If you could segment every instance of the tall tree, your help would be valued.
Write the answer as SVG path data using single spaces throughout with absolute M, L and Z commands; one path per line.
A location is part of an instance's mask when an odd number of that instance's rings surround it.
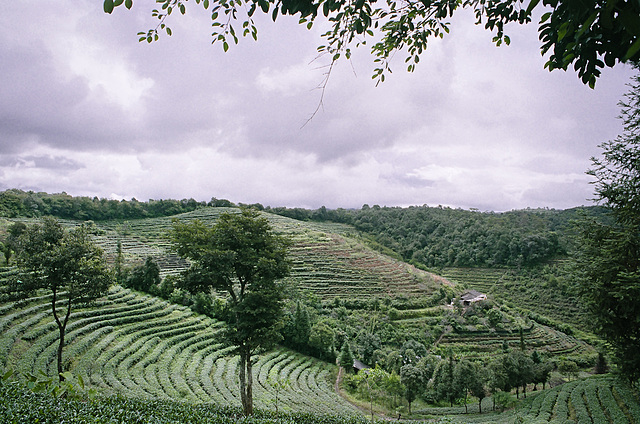
M 19 222 L 14 222 L 9 228 L 8 232 L 8 236 L 5 241 L 4 246 L 3 252 L 5 257 L 6 265 L 9 266 L 12 255 L 17 247 L 19 238 L 22 233 L 24 233 L 27 227 L 25 223 Z
M 126 287 L 141 291 L 148 292 L 152 289 L 160 285 L 161 281 L 159 265 L 155 262 L 151 256 L 148 256 L 143 264 L 136 266 L 131 272 L 124 283 Z
M 482 413 L 482 400 L 486 397 L 487 393 L 486 389 L 485 384 L 487 373 L 486 369 L 477 366 L 476 369 L 477 372 L 476 377 L 472 381 L 468 388 L 470 393 L 478 399 L 479 413 Z
M 352 372 L 353 368 L 353 364 L 354 358 L 350 346 L 349 341 L 345 340 L 343 344 L 338 357 L 338 361 L 339 365 L 345 369 L 348 373 Z
M 455 377 L 455 372 L 456 364 L 451 349 L 448 353 L 448 358 L 440 362 L 434 373 L 434 387 L 437 398 L 449 402 L 451 407 L 454 405 L 452 403 L 463 396 L 463 392 L 458 380 Z
M 499 358 L 492 361 L 488 364 L 488 386 L 493 402 L 493 410 L 496 410 L 496 395 L 499 391 L 510 392 L 512 387 L 509 380 L 509 377 L 503 365 L 503 358 Z
M 52 218 L 46 217 L 41 224 L 36 224 L 28 228 L 19 238 L 17 260 L 22 272 L 20 277 L 25 290 L 48 289 L 52 295 L 51 306 L 53 315 L 59 331 L 59 344 L 57 352 L 57 367 L 60 381 L 64 381 L 62 357 L 66 330 L 73 306 L 91 301 L 105 294 L 113 280 L 112 276 L 107 267 L 103 252 L 92 242 L 87 227 L 81 226 L 66 232 L 59 222 Z
M 623 134 L 616 139 L 602 144 L 602 158 L 592 158 L 593 167 L 588 173 L 595 178 L 595 192 L 598 200 L 609 209 L 612 223 L 590 222 L 582 224 L 582 237 L 581 250 L 576 259 L 577 269 L 580 274 L 580 288 L 582 296 L 593 318 L 592 322 L 596 331 L 609 342 L 613 349 L 614 362 L 619 366 L 623 375 L 633 381 L 640 380 L 640 329 L 640 259 L 640 75 L 635 75 L 624 100 L 620 102 L 622 119 L 624 123 Z
M 516 387 L 516 395 L 518 399 L 520 387 L 521 387 L 526 398 L 526 386 L 533 381 L 534 377 L 533 373 L 534 365 L 533 361 L 529 355 L 519 350 L 515 350 L 502 356 L 502 365 L 509 382 L 509 387 Z
M 494 34 L 493 40 L 497 45 L 511 43 L 504 26 L 511 22 L 530 23 L 534 11 L 544 8 L 539 24 L 539 33 L 542 54 L 551 53 L 544 68 L 565 70 L 572 64 L 582 81 L 593 87 L 602 67 L 613 67 L 617 62 L 640 59 L 640 4 L 633 0 L 590 0 L 577 2 L 568 0 L 530 0 L 525 8 L 522 0 L 463 0 L 459 1 L 441 0 L 428 1 L 364 0 L 238 0 L 230 2 L 221 0 L 195 0 L 211 15 L 213 30 L 213 41 L 221 43 L 224 51 L 228 50 L 230 43 L 238 43 L 238 33 L 257 39 L 257 29 L 253 17 L 256 11 L 271 14 L 274 21 L 278 15 L 298 15 L 301 23 L 310 28 L 318 18 L 328 20 L 330 27 L 323 35 L 328 42 L 319 48 L 319 52 L 328 53 L 334 62 L 341 56 L 350 57 L 352 46 L 366 45 L 367 37 L 377 41 L 370 47 L 377 67 L 372 76 L 383 82 L 385 73 L 390 72 L 390 61 L 396 52 L 406 48 L 405 63 L 412 72 L 427 47 L 429 38 L 440 38 L 449 32 L 449 20 L 457 9 L 471 9 L 476 17 L 476 24 L 482 24 Z M 175 10 L 185 15 L 187 0 L 158 0 L 162 8 L 152 10 L 152 15 L 160 21 L 152 30 L 139 33 L 139 40 L 151 42 L 158 39 L 160 31 L 172 35 L 166 19 Z M 123 4 L 128 8 L 132 8 L 133 0 L 103 0 L 104 12 L 111 13 L 115 7 Z M 241 30 L 237 21 L 242 21 Z
M 290 267 L 287 257 L 287 240 L 273 232 L 267 220 L 251 209 L 235 214 L 223 213 L 211 228 L 197 220 L 188 223 L 174 222 L 172 240 L 177 253 L 191 261 L 191 266 L 186 272 L 181 287 L 193 293 L 203 292 L 208 293 L 215 289 L 224 292 L 228 295 L 229 314 L 225 334 L 228 343 L 233 346 L 240 359 L 239 375 L 242 406 L 246 415 L 253 414 L 252 369 L 252 356 L 260 349 L 269 348 L 281 338 L 279 330 L 282 323 L 284 290 L 283 283 L 279 280 L 288 275 Z
M 308 347 L 309 339 L 311 331 L 311 323 L 308 311 L 305 305 L 298 301 L 296 304 L 296 308 L 293 323 L 293 344 L 300 350 L 306 350 Z
M 115 276 L 117 284 L 122 284 L 124 280 L 123 272 L 123 268 L 124 260 L 121 240 L 118 239 L 116 247 L 116 256 L 114 264 Z
M 455 367 L 455 374 L 456 383 L 464 393 L 464 397 L 465 413 L 468 413 L 467 404 L 467 400 L 468 394 L 477 395 L 480 399 L 480 413 L 481 411 L 481 404 L 482 400 L 485 396 L 484 391 L 484 385 L 480 375 L 480 369 L 477 364 L 466 359 L 463 359 L 457 363 Z
M 402 366 L 400 373 L 401 384 L 405 387 L 405 397 L 409 405 L 409 414 L 411 414 L 411 405 L 425 385 L 425 380 L 423 370 L 419 367 L 413 364 L 407 364 Z
M 317 357 L 326 360 L 331 361 L 335 360 L 334 332 L 328 324 L 324 321 L 316 322 L 311 329 L 309 337 L 309 346 Z

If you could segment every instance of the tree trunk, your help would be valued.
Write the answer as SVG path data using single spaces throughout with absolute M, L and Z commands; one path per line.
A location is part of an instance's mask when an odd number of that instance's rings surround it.
M 253 381 L 252 376 L 252 372 L 251 353 L 247 351 L 246 357 L 247 355 L 246 364 L 247 370 L 246 395 L 247 405 L 244 412 L 246 416 L 253 415 L 253 402 L 252 387 Z
M 466 390 L 465 392 L 465 396 L 464 400 L 465 406 L 465 414 L 469 413 L 468 412 L 467 397 L 468 396 Z
M 479 399 L 479 412 L 481 415 L 482 411 L 482 400 L 484 399 Z
M 246 389 L 246 355 L 242 347 L 240 350 L 240 369 L 239 373 L 240 393 L 241 400 L 244 413 L 246 414 L 247 410 Z
M 57 297 L 57 292 L 54 288 L 53 292 L 52 303 L 52 311 L 57 325 L 59 330 L 59 343 L 57 351 L 57 363 L 58 377 L 60 382 L 64 381 L 65 379 L 63 375 L 64 371 L 62 357 L 63 359 L 63 349 L 65 340 L 65 336 L 66 328 L 70 315 L 71 311 L 72 302 L 71 298 L 68 299 L 67 310 L 63 321 L 61 321 L 59 317 L 56 309 Z
M 252 415 L 253 411 L 252 392 L 252 374 L 251 355 L 247 348 L 244 345 L 240 350 L 240 371 L 239 375 L 240 383 L 240 392 L 243 410 L 245 416 Z
M 523 391 L 524 397 L 526 400 L 526 386 L 528 385 L 524 384 L 523 387 Z

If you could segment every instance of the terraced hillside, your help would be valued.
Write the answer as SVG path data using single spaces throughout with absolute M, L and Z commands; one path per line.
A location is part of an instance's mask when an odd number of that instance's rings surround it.
M 277 232 L 287 235 L 292 241 L 290 252 L 293 268 L 289 280 L 292 286 L 316 294 L 320 300 L 329 300 L 336 297 L 348 299 L 360 299 L 374 297 L 429 295 L 443 285 L 454 286 L 447 279 L 418 269 L 372 250 L 359 240 L 351 226 L 332 223 L 302 222 L 272 214 L 264 214 Z M 567 356 L 593 353 L 592 349 L 584 343 L 557 330 L 520 317 L 503 305 L 503 312 L 506 317 L 502 330 L 491 328 L 482 320 L 465 319 L 463 323 L 452 322 L 451 309 L 441 307 L 428 310 L 408 310 L 394 318 L 394 323 L 404 331 L 409 330 L 416 334 L 428 332 L 434 335 L 433 348 L 445 352 L 450 346 L 457 353 L 472 357 L 492 356 L 500 352 L 504 343 L 516 346 L 519 342 L 519 328 L 523 328 L 528 349 L 545 351 L 554 356 Z M 105 250 L 110 259 L 114 261 L 118 240 L 122 243 L 125 264 L 141 263 L 148 256 L 152 256 L 160 266 L 162 275 L 175 274 L 186 268 L 188 263 L 171 252 L 168 234 L 173 219 L 188 220 L 197 219 L 212 224 L 221 213 L 238 210 L 223 208 L 205 208 L 171 218 L 158 218 L 124 222 L 97 222 L 98 234 L 95 239 Z M 451 280 L 489 293 L 492 298 L 500 296 L 504 285 L 516 278 L 511 270 L 448 268 L 443 271 Z
M 193 313 L 187 308 L 171 304 L 153 297 L 140 295 L 115 285 L 108 295 L 91 306 L 73 313 L 67 330 L 65 358 L 70 358 L 69 369 L 104 394 L 117 394 L 138 398 L 182 400 L 192 402 L 212 402 L 224 406 L 240 406 L 236 368 L 237 360 L 220 342 L 220 322 Z M 335 367 L 320 361 L 283 349 L 278 349 L 259 356 L 254 367 L 255 384 L 254 391 L 256 406 L 265 409 L 271 407 L 276 398 L 276 389 L 269 382 L 275 379 L 288 380 L 292 383 L 280 391 L 277 395 L 285 410 L 348 414 L 355 414 L 355 409 L 334 392 L 331 377 Z M 50 296 L 38 296 L 26 300 L 3 304 L 0 310 L 0 360 L 3 368 L 24 371 L 42 370 L 53 376 L 56 372 L 55 357 L 57 345 L 57 330 L 50 309 Z
M 351 227 L 342 224 L 300 222 L 289 218 L 265 213 L 275 231 L 288 236 L 293 242 L 290 252 L 293 267 L 290 281 L 293 286 L 315 293 L 322 299 L 337 297 L 429 294 L 447 281 L 441 277 L 425 272 L 381 254 L 369 248 L 352 236 L 354 231 Z M 125 263 L 141 262 L 150 255 L 160 266 L 162 275 L 175 274 L 185 269 L 189 264 L 171 252 L 168 237 L 172 219 L 187 220 L 198 219 L 211 225 L 221 213 L 238 210 L 223 208 L 205 208 L 171 218 L 158 218 L 124 222 L 109 222 L 96 224 L 103 233 L 95 237 L 112 262 L 115 258 L 117 243 L 121 242 Z
M 478 290 L 489 295 L 493 298 L 501 301 L 505 301 L 536 312 L 561 322 L 568 323 L 583 329 L 588 328 L 583 318 L 585 312 L 582 308 L 579 299 L 568 289 L 557 281 L 562 279 L 553 273 L 567 272 L 562 269 L 564 263 L 559 263 L 548 266 L 547 271 L 529 272 L 533 275 L 526 275 L 514 269 L 486 268 L 444 268 L 438 271 L 443 276 L 452 282 Z
M 361 325 L 390 339 L 389 349 L 396 349 L 410 338 L 423 342 L 433 353 L 444 355 L 449 349 L 459 356 L 484 360 L 500 354 L 506 346 L 514 350 L 521 346 L 520 329 L 528 352 L 535 350 L 557 359 L 586 358 L 596 353 L 589 345 L 554 328 L 529 319 L 516 308 L 499 302 L 494 308 L 501 313 L 498 324 L 489 324 L 487 311 L 458 311 L 445 300 L 422 306 L 411 299 L 427 300 L 443 286 L 455 287 L 457 282 L 484 291 L 493 299 L 500 298 L 502 289 L 516 286 L 516 276 L 512 271 L 449 269 L 444 272 L 448 279 L 425 272 L 374 251 L 361 242 L 352 227 L 338 224 L 304 223 L 276 215 L 265 214 L 276 231 L 291 238 L 292 286 L 314 293 L 321 301 L 316 312 L 344 322 L 359 330 Z M 68 327 L 65 354 L 70 369 L 102 393 L 147 399 L 178 400 L 190 403 L 213 402 L 220 405 L 239 405 L 236 371 L 237 361 L 220 342 L 221 322 L 195 314 L 188 308 L 115 286 L 108 295 L 89 307 L 75 311 Z M 334 392 L 335 366 L 282 348 L 259 355 L 254 368 L 256 408 L 273 409 L 277 396 L 280 409 L 317 413 L 358 414 L 357 410 Z M 49 310 L 50 298 L 44 295 L 21 301 L 0 303 L 0 365 L 24 371 L 43 370 L 54 376 L 57 330 Z M 96 223 L 96 240 L 114 261 L 118 240 L 122 245 L 126 264 L 140 263 L 149 255 L 159 263 L 163 276 L 180 272 L 189 264 L 171 253 L 168 238 L 171 218 L 157 218 L 138 221 Z M 564 400 L 557 387 L 532 397 L 521 405 L 530 419 L 561 422 L 563 407 L 573 421 L 582 414 L 577 398 L 593 400 L 592 389 L 584 389 L 573 401 L 570 395 Z M 609 389 L 595 388 L 600 406 L 613 396 L 626 419 L 615 420 L 616 412 L 605 413 L 608 422 L 640 422 L 628 394 L 612 380 L 606 380 Z M 211 224 L 226 208 L 208 208 L 177 216 L 181 220 L 200 219 Z M 346 300 L 380 298 L 388 299 L 372 309 L 352 311 L 345 308 Z M 547 417 L 533 401 L 555 395 L 558 411 Z M 515 414 L 478 417 L 479 422 L 514 422 Z M 0 302 L 5 288 L 2 281 L 12 277 L 16 269 L 0 269 Z M 281 390 L 271 384 L 274 378 L 291 383 Z M 594 407 L 587 410 L 594 423 L 598 413 Z M 436 408 L 425 414 L 443 415 Z
M 492 407 L 492 399 L 484 399 L 482 408 L 485 414 L 478 414 L 478 404 L 468 405 L 469 413 L 477 415 L 464 414 L 464 407 L 442 408 L 427 408 L 417 412 L 421 414 L 435 416 L 447 416 L 447 422 L 508 424 L 517 423 L 548 423 L 557 424 L 574 423 L 613 424 L 618 423 L 623 424 L 640 422 L 640 407 L 637 396 L 625 385 L 614 378 L 607 376 L 598 376 L 580 380 L 575 380 L 547 390 L 532 392 L 513 410 L 503 413 L 489 412 Z
M 595 349 L 585 342 L 548 326 L 540 324 L 523 316 L 503 305 L 499 310 L 503 317 L 497 328 L 489 325 L 484 315 L 469 310 L 461 315 L 455 314 L 451 306 L 446 306 L 400 311 L 394 317 L 393 324 L 407 332 L 427 332 L 436 336 L 429 349 L 444 356 L 450 349 L 457 355 L 470 359 L 487 359 L 501 354 L 505 348 L 521 349 L 521 334 L 526 350 L 530 352 L 537 351 L 551 357 L 575 359 L 582 361 L 586 358 L 595 357 Z

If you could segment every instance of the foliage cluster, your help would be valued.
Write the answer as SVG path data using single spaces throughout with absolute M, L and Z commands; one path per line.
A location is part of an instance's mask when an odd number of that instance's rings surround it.
M 477 22 L 492 32 L 495 45 L 510 44 L 510 38 L 505 32 L 506 25 L 513 22 L 523 24 L 531 22 L 534 10 L 544 9 L 538 28 L 542 54 L 550 54 L 545 66 L 548 70 L 566 69 L 572 64 L 582 82 L 593 87 L 603 67 L 613 67 L 616 63 L 640 59 L 639 20 L 640 5 L 631 0 L 577 2 L 557 0 L 533 0 L 525 7 L 522 0 L 505 0 L 490 2 L 483 0 L 411 2 L 388 0 L 380 2 L 373 0 L 348 1 L 344 0 L 235 0 L 195 0 L 211 17 L 213 42 L 221 44 L 225 52 L 232 43 L 238 43 L 240 35 L 257 40 L 258 29 L 254 21 L 255 12 L 269 14 L 274 21 L 280 15 L 299 15 L 299 22 L 310 29 L 317 20 L 327 19 L 330 28 L 322 35 L 328 43 L 318 47 L 318 52 L 330 55 L 332 64 L 343 55 L 349 60 L 353 44 L 357 47 L 373 40 L 371 51 L 377 67 L 372 76 L 380 83 L 390 71 L 390 59 L 399 51 L 404 51 L 408 71 L 413 71 L 427 48 L 429 39 L 444 37 L 450 30 L 450 19 L 456 10 L 467 9 L 474 13 Z M 184 16 L 188 0 L 159 0 L 160 8 L 152 10 L 151 15 L 159 20 L 155 28 L 138 33 L 139 41 L 153 42 L 159 39 L 160 32 L 172 35 L 171 30 L 166 21 L 174 9 Z M 104 11 L 110 13 L 124 1 L 104 0 Z M 133 6 L 133 0 L 123 2 L 128 9 Z
M 638 300 L 640 296 L 640 75 L 636 75 L 624 100 L 620 102 L 624 131 L 618 138 L 601 144 L 603 158 L 592 158 L 593 168 L 589 173 L 595 178 L 595 191 L 598 199 L 610 210 L 611 223 L 604 223 L 585 219 L 582 226 L 582 245 L 576 260 L 576 270 L 583 283 L 579 288 L 590 312 L 594 329 L 611 344 L 617 362 L 625 376 L 631 381 L 640 382 L 640 306 Z
M 493 410 L 498 406 L 504 409 L 510 402 L 510 393 L 514 388 L 518 399 L 521 388 L 526 399 L 526 388 L 532 386 L 537 389 L 538 384 L 546 385 L 555 366 L 553 361 L 544 359 L 536 350 L 531 355 L 519 350 L 504 353 L 489 362 L 473 360 L 462 357 L 456 359 L 451 351 L 446 358 L 428 354 L 422 345 L 422 357 L 409 347 L 400 356 L 402 363 L 399 374 L 394 370 L 386 370 L 378 364 L 374 368 L 365 370 L 353 375 L 347 374 L 344 379 L 344 386 L 352 395 L 364 400 L 381 405 L 392 411 L 402 405 L 397 397 L 405 398 L 411 415 L 411 405 L 417 398 L 434 405 L 444 402 L 450 405 L 459 404 L 464 405 L 466 414 L 469 397 L 475 398 L 478 403 L 478 412 L 482 413 L 482 400 L 491 395 L 494 401 Z M 407 344 L 419 348 L 420 344 L 413 342 Z
M 52 216 L 62 219 L 85 220 L 99 221 L 117 219 L 136 219 L 169 216 L 192 211 L 198 208 L 208 206 L 221 207 L 236 206 L 228 200 L 212 198 L 208 203 L 192 199 L 175 200 L 171 199 L 150 200 L 145 202 L 139 201 L 134 198 L 130 200 L 117 200 L 93 197 L 75 197 L 64 193 L 50 194 L 42 192 L 24 191 L 16 189 L 10 189 L 0 192 L 0 216 L 12 218 L 21 217 L 35 217 Z
M 191 260 L 191 267 L 184 272 L 184 277 L 181 281 L 182 287 L 193 294 L 210 295 L 214 289 L 226 295 L 228 307 L 225 338 L 240 358 L 239 380 L 241 398 L 245 415 L 251 415 L 253 411 L 252 377 L 252 357 L 262 349 L 271 349 L 279 340 L 279 327 L 281 320 L 284 295 L 284 286 L 280 280 L 289 274 L 289 263 L 287 259 L 287 240 L 273 232 L 267 220 L 254 211 L 246 209 L 239 214 L 224 213 L 220 216 L 214 226 L 210 227 L 197 220 L 187 223 L 174 221 L 172 239 L 175 249 L 179 255 Z
M 175 401 L 139 399 L 130 397 L 98 397 L 88 400 L 67 399 L 29 391 L 19 384 L 6 383 L 0 385 L 0 421 L 9 424 L 25 424 L 29 423 L 56 424 L 65 422 L 105 424 L 109 423 L 206 424 L 234 424 L 239 422 L 240 408 L 218 406 L 205 403 L 194 404 Z M 298 413 L 276 413 L 266 410 L 256 410 L 253 416 L 241 418 L 241 422 L 248 424 L 267 424 L 271 423 L 294 424 L 366 424 L 364 417 Z
M 600 218 L 603 212 L 602 208 L 593 207 L 564 210 L 550 210 L 542 209 L 513 211 L 502 213 L 493 213 L 454 209 L 443 207 L 415 206 L 405 208 L 372 206 L 364 205 L 360 210 L 329 210 L 324 207 L 316 210 L 277 208 L 266 208 L 269 212 L 305 221 L 327 221 L 349 224 L 372 237 L 374 242 L 398 254 L 404 260 L 419 266 L 436 267 L 526 267 L 542 263 L 558 257 L 564 257 L 574 249 L 575 230 L 572 223 L 583 213 Z

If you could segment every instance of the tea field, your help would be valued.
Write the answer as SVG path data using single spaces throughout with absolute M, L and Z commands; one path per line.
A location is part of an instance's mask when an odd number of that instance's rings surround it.
M 67 366 L 71 372 L 105 395 L 116 394 L 129 397 L 153 399 L 174 399 L 192 402 L 213 402 L 219 405 L 240 406 L 236 368 L 237 357 L 229 355 L 229 350 L 219 343 L 220 322 L 194 313 L 189 308 L 168 303 L 159 299 L 134 293 L 115 285 L 108 295 L 90 307 L 72 313 L 66 336 L 65 358 L 71 358 Z M 321 412 L 332 411 L 343 414 L 354 414 L 354 408 L 335 393 L 331 379 L 336 367 L 324 362 L 283 349 L 278 349 L 259 356 L 254 367 L 255 380 L 254 392 L 256 407 L 268 409 L 276 402 L 275 388 L 269 384 L 274 380 L 288 380 L 292 383 L 277 394 L 282 409 L 301 412 Z M 50 310 L 50 298 L 46 295 L 3 305 L 1 318 L 0 355 L 3 368 L 27 372 L 42 370 L 49 375 L 55 375 L 55 359 L 58 335 Z
M 302 222 L 265 213 L 275 231 L 291 238 L 292 273 L 288 280 L 295 293 L 315 298 L 322 307 L 379 299 L 381 306 L 361 312 L 361 319 L 394 327 L 396 331 L 410 333 L 427 345 L 432 353 L 454 352 L 456 356 L 485 361 L 508 349 L 516 349 L 524 344 L 529 352 L 536 350 L 551 358 L 585 361 L 597 354 L 589 342 L 561 330 L 554 322 L 563 320 L 563 314 L 581 314 L 575 302 L 562 296 L 536 298 L 526 283 L 511 270 L 447 268 L 439 275 L 421 270 L 370 248 L 352 227 L 343 224 Z M 193 312 L 190 308 L 114 285 L 108 294 L 93 304 L 73 311 L 67 330 L 65 351 L 66 367 L 99 393 L 98 399 L 86 402 L 48 398 L 23 391 L 6 382 L 0 385 L 0 422 L 61 422 L 73 414 L 90 422 L 236 422 L 240 405 L 237 374 L 238 359 L 221 342 L 222 322 Z M 258 415 L 244 422 L 365 423 L 361 411 L 338 394 L 334 388 L 337 366 L 281 347 L 258 355 L 254 366 L 254 397 Z M 640 408 L 637 394 L 610 376 L 571 381 L 544 391 L 532 392 L 513 409 L 503 413 L 491 412 L 491 398 L 484 399 L 483 414 L 477 414 L 477 404 L 468 403 L 470 414 L 464 415 L 464 407 L 419 409 L 418 416 L 430 422 L 513 422 L 640 423 Z M 0 302 L 0 368 L 24 373 L 41 371 L 53 377 L 58 334 L 50 309 L 51 297 L 44 292 L 27 299 Z M 155 218 L 142 220 L 95 222 L 95 241 L 104 249 L 110 262 L 115 261 L 119 241 L 126 265 L 140 264 L 150 255 L 159 265 L 162 276 L 178 274 L 190 265 L 171 251 L 168 235 L 173 218 Z M 425 299 L 445 289 L 459 294 L 464 286 L 486 292 L 494 301 L 500 319 L 491 326 L 481 311 L 457 313 L 451 304 L 424 305 L 411 299 Z M 199 219 L 210 224 L 227 208 L 203 208 L 174 217 L 181 220 Z M 0 268 L 0 297 L 7 291 L 6 283 L 17 274 L 16 268 Z M 520 305 L 541 315 L 548 310 L 553 322 L 533 319 Z M 283 415 L 275 418 L 276 406 Z M 508 289 L 522 294 L 509 295 Z

